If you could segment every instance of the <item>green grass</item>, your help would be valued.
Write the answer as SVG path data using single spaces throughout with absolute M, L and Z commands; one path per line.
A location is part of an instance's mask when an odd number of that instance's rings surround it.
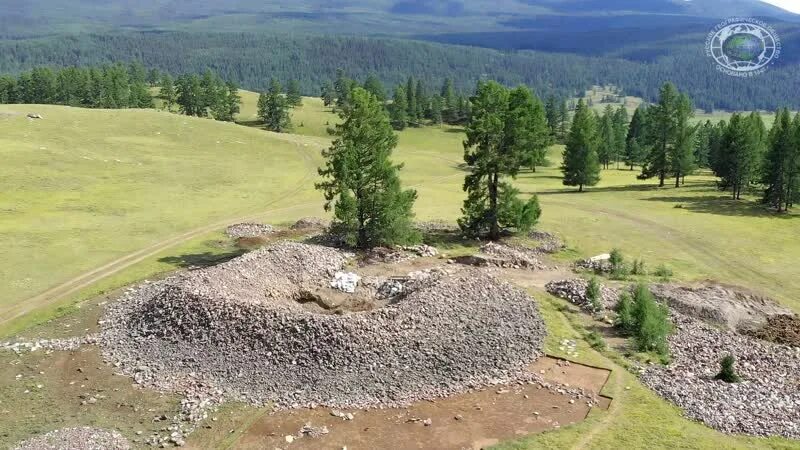
M 76 303 L 135 281 L 178 268 L 187 261 L 211 260 L 235 251 L 221 241 L 219 230 L 227 219 L 263 213 L 256 218 L 271 223 L 284 223 L 303 215 L 321 215 L 321 198 L 313 188 L 320 149 L 331 140 L 324 130 L 337 119 L 316 99 L 306 99 L 303 107 L 292 113 L 304 126 L 294 128 L 299 135 L 275 135 L 262 130 L 154 111 L 96 111 L 53 106 L 0 106 L 0 242 L 5 252 L 0 264 L 0 321 L 5 319 L 28 298 L 105 263 L 193 230 L 198 232 L 147 253 L 117 272 L 1 327 L 0 335 L 49 329 L 47 321 L 56 316 L 82 316 Z M 652 181 L 637 181 L 635 171 L 604 170 L 601 183 L 582 195 L 562 186 L 557 165 L 520 175 L 515 182 L 526 195 L 538 193 L 543 209 L 541 229 L 557 232 L 569 245 L 565 260 L 621 249 L 628 260 L 643 258 L 650 270 L 663 263 L 671 268 L 677 280 L 715 279 L 758 289 L 800 312 L 800 284 L 794 268 L 800 245 L 796 232 L 800 216 L 776 216 L 750 199 L 733 202 L 714 189 L 713 178 L 706 174 L 690 177 L 683 188 L 657 188 Z M 727 436 L 682 418 L 678 409 L 659 399 L 618 366 L 623 360 L 611 350 L 594 351 L 584 338 L 588 335 L 576 314 L 564 309 L 563 302 L 536 293 L 549 328 L 547 350 L 557 354 L 560 338 L 577 339 L 581 361 L 616 369 L 607 394 L 615 398 L 611 412 L 594 411 L 586 422 L 508 444 L 504 448 L 585 447 L 717 448 L 792 447 L 787 441 Z M 406 164 L 401 174 L 404 184 L 418 189 L 417 215 L 421 219 L 457 219 L 463 198 L 462 133 L 451 126 L 405 130 L 394 158 Z M 241 121 L 253 116 L 255 95 L 245 93 Z M 23 115 L 31 111 L 43 113 L 45 120 L 27 121 Z M 549 157 L 557 163 L 562 148 L 553 146 Z M 460 244 L 450 244 L 454 253 L 468 251 Z M 44 328 L 29 328 L 41 322 Z

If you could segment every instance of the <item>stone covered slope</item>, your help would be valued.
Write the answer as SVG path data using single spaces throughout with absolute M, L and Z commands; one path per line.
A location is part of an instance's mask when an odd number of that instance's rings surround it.
M 107 311 L 100 340 L 106 358 L 143 384 L 166 390 L 182 389 L 188 384 L 202 382 L 223 390 L 226 397 L 259 404 L 274 402 L 280 407 L 326 405 L 345 408 L 403 404 L 421 399 L 431 399 L 474 388 L 531 377 L 524 368 L 539 357 L 546 331 L 537 307 L 526 293 L 483 272 L 470 270 L 430 277 L 383 308 L 341 315 L 318 314 L 304 309 L 295 302 L 304 292 L 329 283 L 333 274 L 343 266 L 348 257 L 336 249 L 296 243 L 282 243 L 244 256 L 210 269 L 200 270 L 134 289 Z

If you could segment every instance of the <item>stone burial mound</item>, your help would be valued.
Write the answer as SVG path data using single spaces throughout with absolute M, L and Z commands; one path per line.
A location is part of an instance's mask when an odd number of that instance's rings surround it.
M 255 238 L 268 235 L 276 232 L 273 226 L 267 224 L 255 223 L 240 223 L 238 224 L 231 225 L 226 228 L 225 233 L 227 236 L 233 239 L 240 238 Z
M 479 270 L 433 271 L 403 287 L 402 293 L 370 309 L 333 314 L 307 308 L 308 298 L 326 298 L 336 273 L 342 271 L 352 256 L 330 247 L 285 242 L 260 249 L 215 267 L 187 273 L 129 290 L 120 300 L 107 308 L 99 341 L 106 360 L 142 384 L 161 390 L 182 390 L 193 383 L 212 386 L 230 400 L 243 400 L 259 405 L 270 403 L 279 408 L 325 406 L 340 408 L 397 406 L 423 399 L 431 399 L 494 384 L 535 379 L 525 368 L 540 356 L 546 330 L 536 305 L 526 293 Z M 362 286 L 363 294 L 381 290 Z

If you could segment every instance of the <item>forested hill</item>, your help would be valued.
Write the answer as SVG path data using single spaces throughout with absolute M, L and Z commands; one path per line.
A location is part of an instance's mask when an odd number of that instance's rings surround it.
M 800 108 L 800 98 L 785 94 L 800 91 L 800 66 L 790 61 L 776 66 L 756 79 L 741 79 L 721 74 L 699 48 L 679 52 L 646 63 L 609 57 L 590 57 L 571 54 L 535 52 L 503 52 L 487 49 L 383 38 L 333 37 L 293 37 L 246 33 L 211 33 L 152 32 L 116 34 L 87 34 L 36 39 L 0 41 L 0 73 L 15 73 L 37 66 L 95 65 L 112 62 L 139 61 L 147 67 L 156 68 L 174 75 L 203 72 L 207 68 L 247 89 L 265 91 L 270 77 L 299 80 L 304 94 L 319 95 L 320 85 L 334 78 L 339 68 L 359 80 L 374 72 L 388 86 L 402 83 L 410 73 L 433 87 L 449 76 L 461 90 L 471 89 L 478 78 L 495 79 L 506 85 L 528 84 L 543 96 L 555 95 L 563 97 L 581 92 L 592 85 L 610 83 L 623 87 L 626 94 L 654 99 L 662 82 L 670 80 L 693 97 L 698 108 L 731 110 L 774 109 L 780 106 Z

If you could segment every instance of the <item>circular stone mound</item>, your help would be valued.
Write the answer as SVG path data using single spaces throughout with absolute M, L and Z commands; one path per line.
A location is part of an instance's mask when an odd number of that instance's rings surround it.
M 140 382 L 161 389 L 178 389 L 193 378 L 221 389 L 229 399 L 239 399 L 258 404 L 273 402 L 279 407 L 301 407 L 319 405 L 344 408 L 403 405 L 418 400 L 436 398 L 479 387 L 526 378 L 526 367 L 539 357 L 546 331 L 537 307 L 526 293 L 479 271 L 464 270 L 451 274 L 438 274 L 410 284 L 403 294 L 381 308 L 341 315 L 320 314 L 307 310 L 299 302 L 311 292 L 321 293 L 347 261 L 344 254 L 335 249 L 296 243 L 283 243 L 256 251 L 213 268 L 191 272 L 133 290 L 107 310 L 100 340 L 106 359 Z
M 127 450 L 131 448 L 129 443 L 119 432 L 87 427 L 78 427 L 55 430 L 19 443 L 15 450 L 74 450 L 78 449 L 85 450 Z
M 276 230 L 271 225 L 256 223 L 241 223 L 228 226 L 225 232 L 228 237 L 236 239 L 237 238 L 254 238 L 271 234 Z

